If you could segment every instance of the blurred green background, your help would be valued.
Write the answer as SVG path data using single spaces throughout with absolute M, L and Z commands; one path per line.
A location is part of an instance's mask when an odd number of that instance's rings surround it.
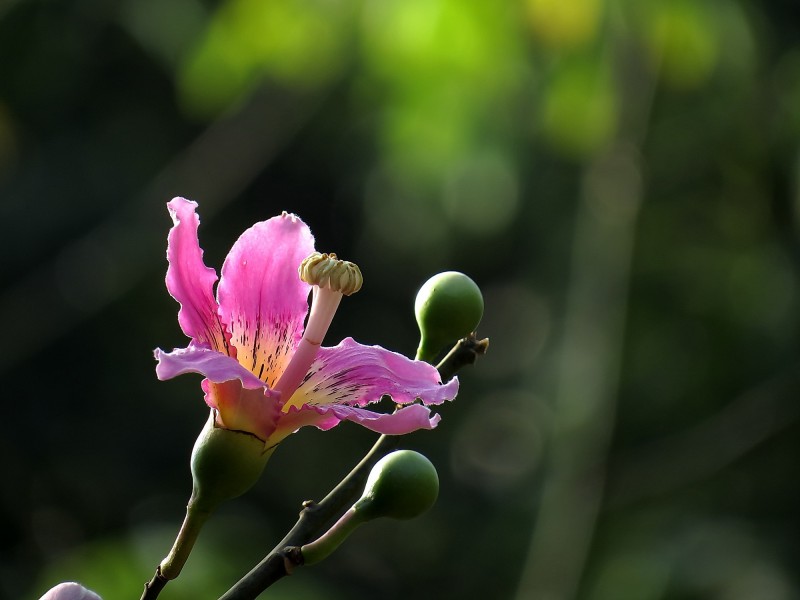
M 34 599 L 57 581 L 76 578 L 108 599 L 136 598 L 174 538 L 189 494 L 189 450 L 207 415 L 196 376 L 158 383 L 151 350 L 185 345 L 164 281 L 168 199 L 179 194 L 199 201 L 206 263 L 219 268 L 231 243 L 249 225 L 288 209 L 310 224 L 320 248 L 358 262 L 366 278 L 362 292 L 344 302 L 326 341 L 331 345 L 346 335 L 413 355 L 417 341 L 412 308 L 416 289 L 437 270 L 464 270 L 483 287 L 487 310 L 478 334 L 492 338 L 489 355 L 461 373 L 462 391 L 435 431 L 411 434 L 401 444 L 426 453 L 439 469 L 443 489 L 435 509 L 413 522 L 378 522 L 361 528 L 333 557 L 275 585 L 264 597 L 300 600 L 359 598 L 591 600 L 786 600 L 800 598 L 800 425 L 800 349 L 798 341 L 800 74 L 800 10 L 792 0 L 6 0 L 0 3 L 0 303 L 5 341 L 0 356 L 3 387 L 0 597 Z M 215 598 L 261 558 L 293 523 L 302 500 L 321 497 L 370 446 L 375 435 L 347 423 L 327 433 L 306 428 L 283 443 L 254 492 L 229 504 L 207 528 L 181 579 L 166 588 L 163 600 Z

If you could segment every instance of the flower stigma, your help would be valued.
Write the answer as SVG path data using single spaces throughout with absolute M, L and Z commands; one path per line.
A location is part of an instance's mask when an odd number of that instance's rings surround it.
M 362 288 L 363 277 L 358 266 L 351 262 L 338 259 L 336 254 L 315 252 L 303 260 L 298 270 L 301 280 L 312 286 L 312 300 L 308 321 L 302 338 L 291 360 L 273 388 L 287 400 L 281 409 L 286 413 L 291 407 L 300 404 L 290 400 L 308 372 L 329 328 L 343 295 L 351 296 Z

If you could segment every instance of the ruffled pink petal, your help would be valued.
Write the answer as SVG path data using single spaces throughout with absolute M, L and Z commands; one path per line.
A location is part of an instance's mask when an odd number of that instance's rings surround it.
M 314 251 L 314 241 L 309 229 L 297 216 L 285 213 L 280 216 L 258 223 L 243 233 L 232 248 L 224 263 L 218 290 L 220 314 L 232 333 L 231 342 L 237 350 L 237 359 L 272 388 L 282 373 L 302 336 L 304 319 L 308 311 L 308 297 L 310 286 L 299 279 L 298 271 L 299 263 Z
M 158 379 L 163 380 L 170 379 L 186 373 L 199 373 L 215 383 L 238 380 L 244 388 L 253 389 L 264 388 L 264 383 L 248 370 L 240 365 L 236 359 L 206 347 L 189 346 L 183 349 L 176 349 L 169 353 L 156 349 L 154 354 L 157 361 L 156 372 Z
M 44 594 L 39 600 L 102 600 L 99 595 L 85 588 L 79 584 L 74 582 L 67 582 L 59 584 Z
M 433 429 L 441 418 L 438 414 L 432 416 L 429 408 L 419 404 L 413 404 L 399 409 L 392 413 L 379 413 L 361 408 L 341 405 L 305 406 L 300 409 L 292 408 L 280 421 L 276 430 L 268 443 L 276 442 L 305 425 L 313 425 L 323 430 L 328 430 L 345 420 L 354 422 L 378 433 L 390 435 L 402 435 L 421 429 Z
M 219 351 L 228 354 L 228 350 L 224 328 L 218 316 L 217 304 L 213 294 L 213 286 L 217 279 L 216 271 L 205 266 L 202 256 L 203 252 L 199 245 L 198 234 L 199 218 L 195 211 L 197 203 L 178 197 L 170 201 L 167 205 L 174 224 L 168 235 L 167 257 L 169 264 L 166 277 L 166 284 L 169 292 L 180 304 L 178 319 L 182 331 L 196 343 L 209 345 Z
M 310 368 L 308 374 L 287 405 L 291 406 L 343 404 L 362 406 L 379 400 L 384 395 L 390 395 L 396 404 L 410 403 L 419 398 L 425 404 L 439 404 L 456 396 L 459 384 L 456 377 L 443 386 L 438 372 L 434 367 L 424 361 L 413 361 L 400 354 L 392 352 L 378 346 L 365 346 L 357 343 L 351 338 L 345 338 L 337 347 L 321 348 Z
M 321 407 L 310 407 L 319 412 L 324 411 L 327 415 L 331 415 L 340 421 L 345 420 L 355 422 L 375 432 L 391 435 L 403 435 L 421 429 L 434 429 L 442 417 L 437 414 L 432 416 L 428 407 L 418 404 L 413 404 L 404 407 L 391 414 L 378 413 L 361 408 L 348 406 L 336 405 Z

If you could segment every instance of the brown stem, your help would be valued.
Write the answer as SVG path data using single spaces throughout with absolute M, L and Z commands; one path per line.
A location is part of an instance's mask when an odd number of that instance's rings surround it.
M 489 338 L 478 340 L 474 332 L 468 336 L 458 341 L 437 367 L 443 381 L 450 380 L 462 367 L 476 363 L 477 357 L 483 355 L 488 351 L 489 345 Z
M 149 582 L 145 584 L 143 593 L 140 600 L 155 600 L 166 585 L 170 581 L 162 576 L 159 567 L 156 571 L 153 577 Z
M 219 600 L 253 600 L 268 587 L 280 579 L 289 574 L 292 566 L 298 566 L 286 552 L 289 548 L 302 546 L 314 540 L 338 514 L 344 507 L 349 506 L 357 500 L 362 491 L 368 473 L 377 461 L 397 446 L 400 436 L 381 435 L 372 448 L 352 471 L 319 503 L 306 502 L 295 525 L 267 556 L 226 593 Z

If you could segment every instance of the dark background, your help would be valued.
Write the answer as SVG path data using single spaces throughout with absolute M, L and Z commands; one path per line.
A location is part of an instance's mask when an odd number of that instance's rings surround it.
M 418 520 L 365 525 L 330 559 L 277 584 L 264 597 L 302 599 L 377 598 L 506 598 L 548 600 L 786 600 L 800 598 L 798 283 L 798 134 L 800 130 L 800 24 L 795 3 L 711 0 L 127 0 L 5 0 L 0 5 L 0 298 L 3 394 L 0 597 L 34 599 L 60 580 L 79 580 L 108 599 L 135 598 L 174 539 L 190 489 L 187 455 L 206 415 L 197 377 L 157 382 L 151 350 L 186 345 L 164 284 L 168 199 L 179 194 L 198 201 L 206 263 L 219 269 L 230 245 L 250 225 L 285 210 L 299 214 L 314 230 L 318 247 L 359 263 L 366 279 L 363 291 L 342 303 L 326 342 L 350 336 L 412 355 L 417 345 L 412 303 L 418 286 L 438 270 L 461 269 L 481 284 L 487 305 L 479 334 L 492 338 L 489 355 L 461 373 L 462 389 L 436 431 L 411 434 L 401 444 L 425 452 L 438 467 L 443 488 L 436 507 Z M 161 594 L 164 599 L 216 598 L 265 554 L 293 522 L 302 500 L 321 497 L 369 447 L 375 435 L 347 423 L 327 433 L 308 428 L 285 440 L 254 491 L 226 506 L 205 530 L 184 574 Z

